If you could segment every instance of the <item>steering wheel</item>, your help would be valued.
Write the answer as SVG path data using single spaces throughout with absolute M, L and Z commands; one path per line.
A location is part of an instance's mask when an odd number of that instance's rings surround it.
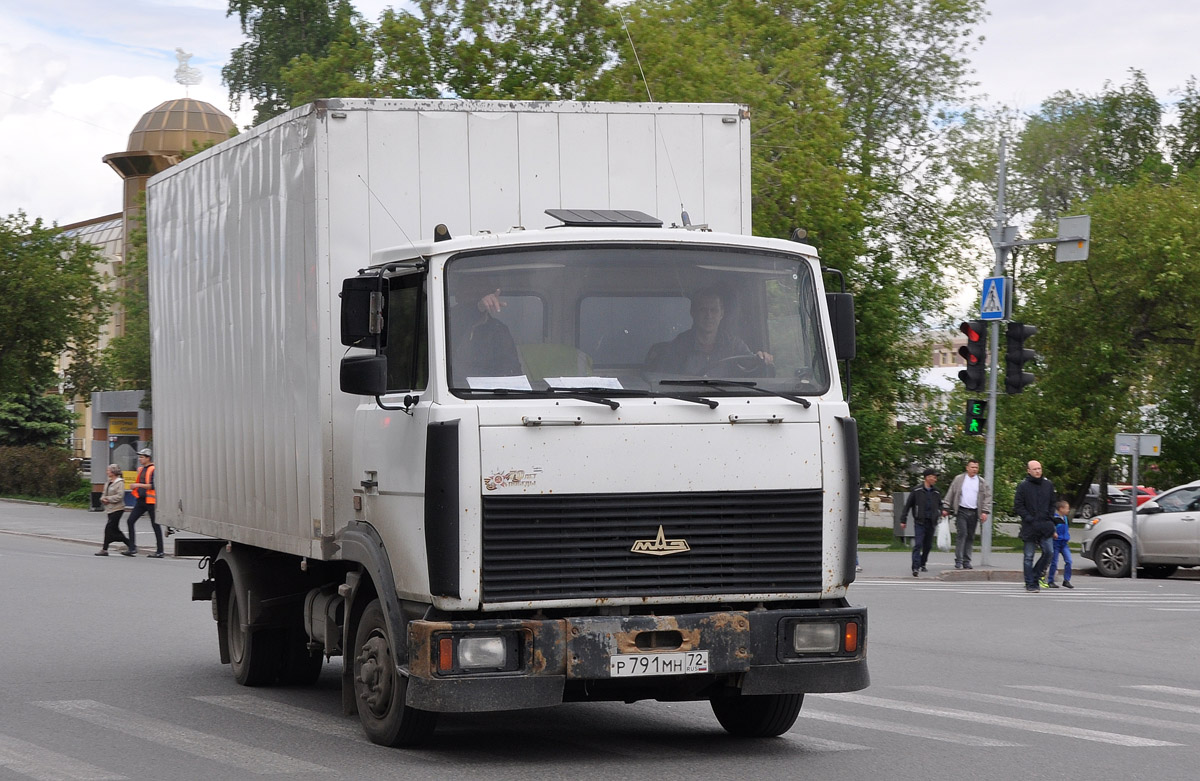
M 719 368 L 727 366 L 737 371 L 739 376 L 748 377 L 769 377 L 774 376 L 774 368 L 758 355 L 754 353 L 746 353 L 719 358 L 710 362 L 706 370 L 706 375 L 721 374 L 727 370 Z

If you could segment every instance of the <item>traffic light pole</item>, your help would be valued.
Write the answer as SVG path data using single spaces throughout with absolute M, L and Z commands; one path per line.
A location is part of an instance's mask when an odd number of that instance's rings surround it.
M 1000 335 L 1000 321 L 992 320 L 989 329 L 989 356 L 988 403 L 984 464 L 984 479 L 995 493 L 995 445 Z M 1009 229 L 1005 212 L 1006 158 L 1006 141 L 1002 135 L 999 141 L 998 174 L 998 189 L 995 216 L 996 225 L 992 232 L 992 242 L 995 249 L 995 263 L 993 276 L 1004 277 L 1009 247 L 1007 243 Z M 995 506 L 982 526 L 981 535 L 981 566 L 990 566 L 993 520 L 995 513 Z

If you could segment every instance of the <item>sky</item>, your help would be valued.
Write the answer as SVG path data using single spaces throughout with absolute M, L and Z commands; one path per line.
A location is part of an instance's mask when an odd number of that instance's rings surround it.
M 187 96 L 210 103 L 231 115 L 240 127 L 249 123 L 251 111 L 232 112 L 219 73 L 233 49 L 244 42 L 236 17 L 226 17 L 227 0 L 0 0 L 0 203 L 0 218 L 23 210 L 29 217 L 64 225 L 120 211 L 121 189 L 119 176 L 101 160 L 104 155 L 125 150 L 129 133 L 142 115 L 164 101 Z M 1144 0 L 1135 4 L 1114 0 L 989 0 L 989 20 L 976 32 L 987 38 L 972 56 L 975 79 L 991 101 L 1030 110 L 1058 90 L 1097 93 L 1106 82 L 1125 83 L 1130 67 L 1144 71 L 1154 92 L 1164 101 L 1192 75 L 1200 76 L 1200 53 L 1195 41 L 1200 25 L 1200 3 L 1195 0 Z M 201 71 L 202 82 L 187 88 L 175 82 L 177 47 L 192 55 L 186 64 Z M 356 9 L 375 21 L 388 0 L 356 0 Z

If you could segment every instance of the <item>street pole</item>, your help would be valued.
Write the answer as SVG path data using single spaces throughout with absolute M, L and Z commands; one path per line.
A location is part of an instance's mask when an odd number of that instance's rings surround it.
M 999 321 L 992 320 L 989 327 L 989 360 L 988 405 L 984 465 L 984 479 L 992 489 L 995 496 L 995 470 L 994 466 L 998 379 L 998 356 L 1000 341 Z M 1006 161 L 1006 140 L 1002 135 L 999 141 L 998 172 L 998 186 L 995 219 L 996 225 L 992 232 L 992 242 L 995 249 L 994 276 L 1003 278 L 1008 250 L 1006 234 L 1008 230 L 1005 208 Z M 995 510 L 994 504 L 992 510 L 983 526 L 982 535 L 981 564 L 987 567 L 990 563 L 993 521 Z
M 1130 494 L 1131 504 L 1131 559 L 1130 578 L 1136 580 L 1137 576 L 1139 539 L 1138 538 L 1138 504 L 1139 458 L 1141 447 L 1141 434 L 1136 434 L 1134 441 L 1135 445 L 1132 451 L 1132 457 L 1131 476 L 1132 486 Z

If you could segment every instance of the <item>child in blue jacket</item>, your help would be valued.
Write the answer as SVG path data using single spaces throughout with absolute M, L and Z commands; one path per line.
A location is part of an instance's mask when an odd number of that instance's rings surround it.
M 1069 545 L 1069 504 L 1065 501 L 1060 501 L 1056 503 L 1055 524 L 1055 537 L 1053 541 L 1053 552 L 1051 557 L 1047 579 L 1048 588 L 1058 588 L 1055 578 L 1058 558 L 1061 554 L 1064 562 L 1063 579 L 1062 586 L 1069 589 L 1075 588 L 1071 583 L 1072 565 L 1073 561 Z

